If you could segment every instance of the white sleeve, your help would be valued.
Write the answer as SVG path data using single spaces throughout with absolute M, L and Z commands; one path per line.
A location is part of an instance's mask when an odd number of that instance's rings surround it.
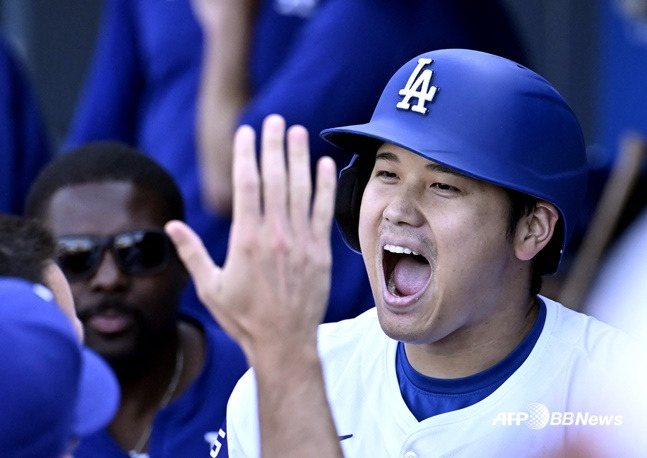
M 258 416 L 256 383 L 253 369 L 249 369 L 240 379 L 234 389 L 228 401 L 226 419 L 226 436 L 228 452 L 228 456 L 234 458 L 242 457 L 249 458 L 260 458 L 260 436 Z

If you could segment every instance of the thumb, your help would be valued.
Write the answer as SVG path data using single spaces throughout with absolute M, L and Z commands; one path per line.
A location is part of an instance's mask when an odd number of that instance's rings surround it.
M 197 291 L 200 296 L 208 290 L 218 284 L 221 270 L 213 261 L 199 236 L 185 223 L 177 220 L 166 222 L 164 229 L 167 234 L 173 243 L 180 258 L 193 280 Z

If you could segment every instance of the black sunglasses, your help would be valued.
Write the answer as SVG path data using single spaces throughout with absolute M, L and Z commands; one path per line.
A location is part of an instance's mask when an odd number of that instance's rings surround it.
M 124 273 L 134 275 L 152 275 L 163 271 L 167 266 L 172 249 L 170 241 L 163 230 L 149 230 L 128 231 L 108 236 L 78 235 L 65 235 L 57 238 L 57 262 L 61 269 L 69 280 L 81 280 L 91 278 L 97 271 L 102 259 L 105 250 L 109 248 L 120 268 Z

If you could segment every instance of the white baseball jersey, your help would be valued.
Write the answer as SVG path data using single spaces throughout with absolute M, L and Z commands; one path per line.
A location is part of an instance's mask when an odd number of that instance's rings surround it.
M 319 349 L 323 364 L 327 393 L 345 457 L 359 457 L 518 456 L 554 456 L 566 447 L 586 446 L 584 456 L 640 456 L 647 453 L 644 430 L 637 436 L 632 410 L 628 410 L 625 398 L 638 407 L 647 397 L 636 399 L 632 393 L 639 388 L 633 381 L 638 380 L 633 341 L 623 333 L 588 316 L 573 311 L 543 297 L 548 311 L 543 330 L 530 355 L 514 374 L 489 396 L 469 407 L 435 416 L 418 422 L 403 401 L 396 376 L 395 361 L 397 343 L 382 332 L 374 308 L 352 320 L 322 325 L 319 332 Z M 255 380 L 252 370 L 239 381 L 229 401 L 227 417 L 227 434 L 229 457 L 260 457 Z M 576 450 L 571 447 L 565 454 L 574 454 Z M 601 455 L 591 455 L 591 449 Z

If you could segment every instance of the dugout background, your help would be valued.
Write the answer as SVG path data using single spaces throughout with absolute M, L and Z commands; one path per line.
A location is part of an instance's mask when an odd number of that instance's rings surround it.
M 615 151 L 618 132 L 627 126 L 641 129 L 647 136 L 647 85 L 643 82 L 647 70 L 647 0 L 504 0 L 524 40 L 532 67 L 554 84 L 572 106 L 582 123 L 587 144 L 594 159 L 608 164 Z M 25 61 L 55 146 L 61 141 L 67 130 L 85 70 L 94 47 L 95 36 L 101 13 L 102 0 L 0 0 L 0 27 L 17 48 Z M 164 1 L 189 1 L 185 0 L 159 0 Z

